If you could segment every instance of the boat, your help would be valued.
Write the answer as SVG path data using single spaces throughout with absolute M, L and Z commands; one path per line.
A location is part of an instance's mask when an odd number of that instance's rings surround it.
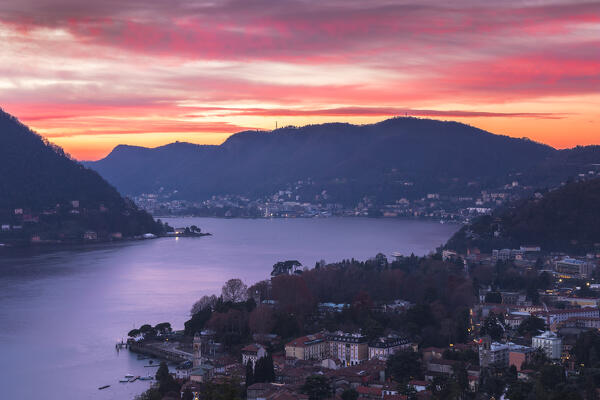
M 127 383 L 129 382 L 129 378 L 120 378 L 119 381 L 121 383 Z
M 144 380 L 144 381 L 148 380 L 152 380 L 153 378 L 152 376 L 148 375 L 149 376 L 144 376 L 139 378 L 139 380 Z
M 112 385 L 105 385 L 100 387 L 97 389 L 101 390 L 105 389 L 111 386 Z
M 136 377 L 130 379 L 129 382 L 134 382 L 140 378 L 140 376 L 136 376 Z
M 134 377 L 134 375 L 132 374 L 126 374 L 125 377 L 126 378 L 130 379 Z

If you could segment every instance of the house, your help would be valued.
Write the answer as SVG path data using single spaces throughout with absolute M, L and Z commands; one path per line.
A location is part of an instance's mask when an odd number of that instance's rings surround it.
M 390 356 L 399 351 L 411 349 L 411 345 L 407 338 L 401 337 L 387 336 L 389 337 L 382 337 L 375 341 L 369 344 L 368 350 L 369 352 L 369 360 L 376 358 L 386 360 Z
M 242 361 L 243 365 L 247 365 L 251 361 L 253 368 L 254 368 L 258 359 L 265 357 L 267 354 L 266 349 L 262 345 L 258 344 L 251 344 L 242 348 Z
M 412 380 L 408 382 L 408 386 L 413 389 L 417 392 L 425 391 L 429 385 L 430 383 L 427 381 L 416 380 Z
M 481 367 L 489 367 L 493 365 L 500 366 L 508 366 L 509 358 L 509 349 L 508 345 L 496 342 L 492 342 L 488 335 L 480 340 L 479 349 L 479 358 Z
M 562 349 L 562 339 L 552 332 L 548 331 L 532 338 L 532 348 L 541 348 L 545 353 L 548 358 L 555 360 L 561 359 Z
M 96 232 L 88 230 L 83 235 L 83 239 L 86 240 L 96 240 L 98 239 L 97 234 Z
M 509 361 L 508 359 L 509 366 L 515 366 L 518 372 L 521 370 L 523 364 L 527 363 L 531 360 L 531 356 L 533 352 L 532 348 L 528 346 L 517 345 L 513 343 L 509 343 Z
M 383 392 L 381 388 L 372 387 L 364 386 L 359 386 L 356 388 L 356 392 L 357 390 L 359 396 L 357 397 L 364 399 L 381 399 L 383 396 Z
M 175 371 L 175 376 L 177 379 L 184 380 L 188 380 L 190 377 L 193 367 L 193 365 L 191 361 L 185 361 L 176 366 Z
M 458 362 L 453 360 L 439 359 L 431 359 L 427 364 L 427 377 L 432 380 L 436 376 L 452 376 L 454 373 L 454 367 Z
M 303 360 L 323 360 L 327 358 L 329 351 L 329 346 L 325 335 L 321 333 L 310 335 L 298 338 L 291 341 L 285 345 L 285 352 L 286 356 Z
M 356 333 L 352 334 L 339 331 L 328 335 L 327 336 L 329 347 L 329 355 L 335 360 L 339 360 L 343 366 L 350 366 L 357 365 L 368 359 L 368 345 L 367 338 L 360 334 Z
M 269 395 L 276 391 L 276 386 L 271 383 L 255 383 L 247 387 L 247 400 L 252 400 L 265 399 Z
M 203 363 L 197 367 L 193 368 L 189 374 L 190 382 L 202 383 L 209 382 L 214 375 L 214 370 L 213 366 L 207 363 Z

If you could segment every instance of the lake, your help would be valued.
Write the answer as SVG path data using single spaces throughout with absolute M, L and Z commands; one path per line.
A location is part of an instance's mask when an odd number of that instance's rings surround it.
M 143 367 L 148 363 L 125 351 L 117 352 L 114 345 L 132 328 L 147 323 L 171 322 L 175 329 L 182 329 L 192 303 L 204 294 L 218 294 L 223 283 L 230 278 L 240 278 L 249 285 L 269 277 L 274 262 L 295 258 L 311 269 L 321 259 L 332 262 L 347 258 L 365 259 L 381 252 L 391 257 L 391 252 L 424 255 L 447 240 L 460 226 L 425 221 L 394 219 L 339 218 L 309 219 L 236 219 L 180 218 L 167 220 L 173 227 L 195 225 L 214 235 L 200 238 L 168 238 L 122 243 L 63 248 L 17 254 L 0 252 L 0 352 L 3 365 L 0 383 L 3 399 L 32 398 L 57 399 L 74 398 L 97 399 L 131 399 L 149 386 L 148 382 L 119 383 L 118 379 L 128 373 L 136 375 L 154 374 L 156 369 Z M 112 385 L 104 390 L 97 390 L 102 385 Z

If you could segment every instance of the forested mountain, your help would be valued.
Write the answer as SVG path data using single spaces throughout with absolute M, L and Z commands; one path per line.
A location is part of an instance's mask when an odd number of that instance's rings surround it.
M 586 181 L 568 183 L 562 187 L 514 204 L 509 207 L 497 210 L 493 215 L 480 217 L 470 224 L 462 227 L 449 241 L 445 247 L 461 251 L 475 247 L 487 252 L 493 249 L 516 248 L 524 244 L 540 245 L 544 251 L 561 251 L 578 254 L 600 250 L 600 178 Z
M 97 173 L 83 166 L 66 155 L 61 148 L 49 143 L 10 115 L 0 109 L 0 223 L 2 227 L 0 234 L 0 242 L 15 239 L 29 241 L 32 236 L 54 240 L 82 238 L 83 232 L 90 230 L 100 236 L 119 233 L 124 236 L 131 236 L 149 232 L 159 233 L 162 228 L 150 215 L 140 210 L 130 201 L 125 199 Z
M 412 118 L 393 118 L 376 124 L 359 126 L 339 123 L 283 128 L 272 131 L 247 131 L 236 134 L 219 146 L 200 146 L 187 143 L 176 143 L 152 149 L 128 146 L 117 146 L 105 159 L 85 164 L 97 171 L 124 194 L 156 193 L 161 188 L 169 192 L 177 190 L 179 198 L 193 200 L 202 199 L 215 194 L 236 194 L 257 195 L 268 194 L 296 181 L 310 178 L 321 185 L 335 200 L 353 202 L 367 194 L 376 195 L 383 199 L 420 196 L 429 191 L 464 194 L 468 189 L 475 192 L 483 188 L 505 183 L 509 175 L 528 170 L 549 160 L 558 152 L 554 148 L 524 139 L 518 139 L 493 134 L 461 123 Z

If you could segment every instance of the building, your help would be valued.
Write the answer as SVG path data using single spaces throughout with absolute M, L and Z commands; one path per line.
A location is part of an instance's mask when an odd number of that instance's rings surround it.
M 325 335 L 321 333 L 317 333 L 317 334 L 301 337 L 291 341 L 285 345 L 285 349 L 286 357 L 290 357 L 302 360 L 325 360 L 328 356 L 329 350 L 329 346 L 327 341 Z
M 247 365 L 251 361 L 253 368 L 254 368 L 258 359 L 265 357 L 267 354 L 266 349 L 262 345 L 258 344 L 250 344 L 242 349 L 242 361 L 243 365 Z
M 595 266 L 593 263 L 567 257 L 563 259 L 555 262 L 555 270 L 559 277 L 564 278 L 570 278 L 574 277 L 581 278 L 585 278 L 590 277 Z
M 493 249 L 492 252 L 492 262 L 503 261 L 518 260 L 522 260 L 524 255 L 524 251 L 519 249 Z
M 556 360 L 561 358 L 562 348 L 562 339 L 558 337 L 555 333 L 548 331 L 532 338 L 532 348 L 540 348 L 544 351 L 548 358 Z
M 87 230 L 83 235 L 83 239 L 86 240 L 97 240 L 98 238 L 97 234 L 95 231 Z
M 600 318 L 600 311 L 598 308 L 586 307 L 584 308 L 564 309 L 547 311 L 547 312 L 536 313 L 538 317 L 545 318 L 548 326 L 553 330 L 559 324 L 570 319 L 575 318 Z
M 531 355 L 534 349 L 528 346 L 517 345 L 513 343 L 509 343 L 509 366 L 515 366 L 518 372 L 521 370 L 524 363 L 528 363 L 531 359 Z
M 349 366 L 359 364 L 368 359 L 369 352 L 367 338 L 360 334 L 354 334 L 337 332 L 332 334 L 327 334 L 327 339 L 329 346 L 329 356 L 335 360 L 339 360 L 342 366 Z
M 197 332 L 196 332 L 193 339 L 193 368 L 199 367 L 202 363 L 202 346 L 201 335 Z
M 214 369 L 211 364 L 204 363 L 199 366 L 192 369 L 189 376 L 191 382 L 199 383 L 203 383 L 211 381 L 214 375 Z
M 380 359 L 385 360 L 396 352 L 399 351 L 410 349 L 411 345 L 407 338 L 403 337 L 382 337 L 375 341 L 369 344 L 368 350 L 369 354 L 368 356 L 369 360 L 374 359 Z
M 509 365 L 509 345 L 496 342 L 491 342 L 490 338 L 486 336 L 480 340 L 479 351 L 480 367 L 487 367 L 495 365 L 504 367 Z

